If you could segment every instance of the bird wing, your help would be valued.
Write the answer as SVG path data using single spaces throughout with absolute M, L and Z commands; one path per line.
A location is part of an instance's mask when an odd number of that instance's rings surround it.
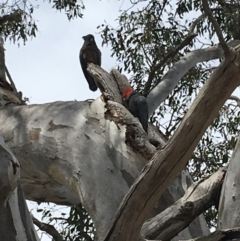
M 87 64 L 91 62 L 92 57 L 94 60 L 94 56 L 91 56 L 91 52 L 90 52 L 85 49 L 87 48 L 83 46 L 80 51 L 79 60 L 80 58 L 80 65 L 81 63 L 82 70 L 87 81 L 88 81 L 89 87 L 92 91 L 96 91 L 97 90 L 97 86 L 92 76 L 88 73 L 87 68 Z M 93 61 L 92 63 L 94 63 Z M 90 62 L 89 61 L 90 59 Z
M 86 46 L 81 49 L 81 55 L 85 61 L 87 63 L 91 63 L 101 66 L 101 53 L 99 49 L 95 46 Z
M 138 93 L 133 93 L 130 97 L 129 105 L 129 109 L 133 116 L 138 117 L 139 120 L 142 125 L 144 130 L 147 132 L 148 126 L 148 104 L 146 98 Z

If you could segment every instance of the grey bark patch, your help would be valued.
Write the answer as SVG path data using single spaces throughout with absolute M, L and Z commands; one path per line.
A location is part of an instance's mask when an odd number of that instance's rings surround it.
M 53 123 L 52 119 L 49 123 L 50 127 L 50 128 L 47 130 L 51 132 L 58 129 L 62 129 L 69 128 L 69 126 L 60 124 L 57 125 Z

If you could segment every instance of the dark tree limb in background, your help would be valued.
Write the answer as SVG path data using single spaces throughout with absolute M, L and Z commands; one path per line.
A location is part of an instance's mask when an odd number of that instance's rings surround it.
M 33 222 L 40 230 L 44 231 L 50 235 L 52 236 L 52 238 L 56 241 L 63 241 L 63 238 L 62 237 L 55 228 L 54 226 L 43 222 L 41 222 L 33 216 L 32 215 Z
M 216 20 L 213 16 L 210 8 L 208 2 L 208 0 L 202 0 L 203 6 L 204 11 L 208 17 L 210 22 L 212 23 L 218 37 L 220 43 L 223 49 L 225 55 L 229 54 L 229 48 L 223 37 L 223 35 L 219 25 Z

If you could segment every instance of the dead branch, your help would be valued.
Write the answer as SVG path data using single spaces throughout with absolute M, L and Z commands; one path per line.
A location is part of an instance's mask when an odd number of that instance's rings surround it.
M 182 230 L 186 227 L 198 216 L 217 202 L 219 202 L 218 195 L 223 183 L 224 178 L 226 173 L 227 167 L 224 167 L 219 170 L 213 174 L 205 177 L 192 185 L 187 191 L 184 196 L 171 206 L 166 209 L 161 213 L 153 218 L 144 223 L 141 234 L 142 233 L 143 238 L 152 239 L 170 240 L 175 236 Z
M 124 106 L 118 103 L 112 101 L 108 101 L 106 106 L 108 110 L 105 114 L 106 118 L 112 120 L 116 123 L 120 124 L 121 125 L 126 125 L 126 142 L 130 144 L 133 148 L 143 155 L 145 158 L 149 160 L 154 154 L 156 150 L 156 149 L 149 141 L 146 133 L 143 129 L 139 121 L 135 118 L 132 115 Z M 110 112 L 108 115 L 108 111 Z
M 111 75 L 99 66 L 92 64 L 88 64 L 88 68 L 87 69 L 94 79 L 101 92 L 102 93 L 105 100 L 111 100 L 115 101 L 119 103 L 122 103 L 122 99 L 120 94 L 118 86 L 115 80 L 112 75 Z
M 41 222 L 32 215 L 33 223 L 41 230 L 47 233 L 51 236 L 52 236 L 55 241 L 63 241 L 63 238 L 62 237 L 55 228 L 54 226 L 43 222 Z
M 122 93 L 125 88 L 131 86 L 126 76 L 121 74 L 118 70 L 114 69 L 112 69 L 110 73 L 112 75 L 116 82 L 119 88 L 120 93 Z
M 150 161 L 143 169 L 141 173 L 123 200 L 118 212 L 116 216 L 113 220 L 112 225 L 104 240 L 112 241 L 119 240 L 124 241 L 129 240 L 133 241 L 138 240 L 141 228 L 148 214 L 156 202 L 157 202 L 172 180 L 185 166 L 197 144 L 208 127 L 218 113 L 220 109 L 230 95 L 240 83 L 240 54 L 239 56 L 240 46 L 235 50 L 231 50 L 219 67 L 212 75 L 201 90 L 182 122 L 173 136 L 167 143 L 165 147 L 157 152 Z
M 208 17 L 210 22 L 212 23 L 218 37 L 220 44 L 221 44 L 225 55 L 228 54 L 229 54 L 229 48 L 223 37 L 222 32 L 219 25 L 216 20 L 213 16 L 211 11 L 209 7 L 208 0 L 202 0 L 203 7 L 204 11 Z

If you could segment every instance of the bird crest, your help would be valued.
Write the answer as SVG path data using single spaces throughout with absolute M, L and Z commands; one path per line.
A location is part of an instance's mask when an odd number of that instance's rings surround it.
M 127 87 L 123 90 L 122 94 L 122 98 L 125 99 L 129 97 L 134 91 L 132 87 Z

